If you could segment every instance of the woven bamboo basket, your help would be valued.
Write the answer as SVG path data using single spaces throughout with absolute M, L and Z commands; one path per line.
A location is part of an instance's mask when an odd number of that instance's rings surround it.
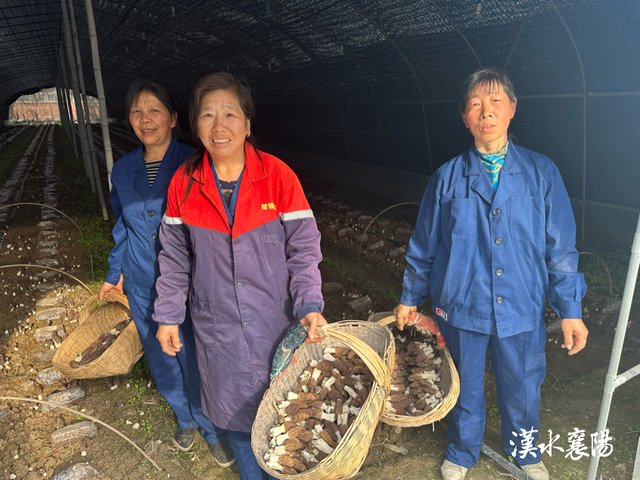
M 417 427 L 433 423 L 444 418 L 447 414 L 456 404 L 460 391 L 460 381 L 457 371 L 450 353 L 446 346 L 441 351 L 442 363 L 440 373 L 441 380 L 439 384 L 440 389 L 444 391 L 445 395 L 442 401 L 432 410 L 426 414 L 419 416 L 398 415 L 385 411 L 381 419 L 382 422 L 390 425 L 404 427 Z M 396 317 L 393 315 L 379 321 L 378 324 L 386 326 L 396 322 Z
M 86 365 L 76 368 L 70 367 L 70 362 L 88 347 L 92 345 L 101 335 L 111 329 L 131 315 L 128 302 L 125 295 L 114 293 L 106 293 L 106 299 L 111 300 L 108 304 L 96 307 L 95 303 L 98 299 L 98 294 L 93 295 L 87 299 L 78 319 L 79 326 L 63 341 L 53 358 L 53 365 L 68 379 L 89 379 L 106 377 L 128 373 L 144 352 L 135 324 L 131 321 L 109 348 L 99 357 Z
M 280 378 L 272 381 L 261 402 L 252 429 L 252 448 L 260 467 L 270 475 L 280 479 L 303 480 L 322 480 L 349 479 L 356 475 L 365 459 L 376 427 L 384 409 L 390 386 L 390 369 L 389 361 L 395 347 L 390 330 L 378 324 L 352 320 L 348 320 L 328 325 L 325 330 L 326 336 L 322 342 L 309 344 L 304 343 L 295 351 L 293 360 Z M 370 369 L 375 379 L 369 395 L 360 412 L 334 451 L 314 468 L 295 475 L 287 475 L 269 468 L 264 460 L 265 453 L 269 448 L 268 432 L 276 423 L 277 411 L 275 407 L 297 385 L 300 375 L 313 359 L 321 360 L 324 347 L 342 346 L 354 350 Z

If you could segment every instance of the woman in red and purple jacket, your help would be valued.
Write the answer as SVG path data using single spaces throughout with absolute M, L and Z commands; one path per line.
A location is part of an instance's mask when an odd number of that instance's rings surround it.
M 165 352 L 175 354 L 181 347 L 177 333 L 188 301 L 195 331 L 198 362 L 201 374 L 203 410 L 217 427 L 227 430 L 243 480 L 269 478 L 258 466 L 251 449 L 250 432 L 261 399 L 268 386 L 271 363 L 276 349 L 289 327 L 301 323 L 309 327 L 308 340 L 317 342 L 316 327 L 327 323 L 321 314 L 324 305 L 318 264 L 321 260 L 320 237 L 314 217 L 296 175 L 280 159 L 255 149 L 250 124 L 256 114 L 248 86 L 226 73 L 217 73 L 203 78 L 192 92 L 190 104 L 190 124 L 201 145 L 176 173 L 169 188 L 166 212 L 160 230 L 162 249 L 159 258 L 161 275 L 157 283 L 158 297 L 153 318 L 159 323 L 158 338 Z

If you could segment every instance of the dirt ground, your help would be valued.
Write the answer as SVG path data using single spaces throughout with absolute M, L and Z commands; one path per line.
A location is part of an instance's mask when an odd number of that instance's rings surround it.
M 77 413 L 56 410 L 46 413 L 35 402 L 0 400 L 0 480 L 49 478 L 74 463 L 88 463 L 99 471 L 98 479 L 238 479 L 237 468 L 221 469 L 215 465 L 204 441 L 199 436 L 191 452 L 184 453 L 172 448 L 170 438 L 175 428 L 173 414 L 155 388 L 144 359 L 129 374 L 93 380 L 61 381 L 48 386 L 36 383 L 36 374 L 51 363 L 37 364 L 32 354 L 56 348 L 54 342 L 36 342 L 32 332 L 48 322 L 35 320 L 36 300 L 57 297 L 66 313 L 52 324 L 62 324 L 68 336 L 77 326 L 77 318 L 88 292 L 73 279 L 61 275 L 44 281 L 35 277 L 38 269 L 21 267 L 1 269 L 2 289 L 0 296 L 0 395 L 36 399 L 76 386 L 85 388 L 85 398 L 75 406 Z M 330 321 L 368 318 L 371 313 L 389 311 L 398 303 L 405 260 L 399 248 L 407 245 L 418 208 L 410 205 L 395 208 L 375 221 L 361 247 L 359 239 L 370 220 L 359 216 L 374 216 L 390 205 L 387 201 L 325 182 L 302 182 L 319 221 L 324 259 L 320 266 L 324 283 L 335 282 L 341 286 L 326 296 L 325 314 Z M 590 434 L 594 433 L 614 335 L 592 325 L 586 350 L 568 358 L 559 333 L 550 334 L 547 352 L 547 376 L 542 388 L 540 442 L 549 442 L 549 430 L 560 437 L 556 444 L 566 450 L 542 455 L 553 479 L 577 480 L 586 478 L 588 456 L 577 460 L 565 458 L 571 431 L 585 430 L 584 444 L 590 447 Z M 446 445 L 446 419 L 433 425 L 398 430 L 382 423 L 377 427 L 368 455 L 356 479 L 441 479 L 439 471 Z M 609 424 L 613 452 L 601 461 L 597 476 L 607 480 L 631 480 L 640 427 L 640 405 L 637 382 L 635 378 L 615 391 Z M 0 265 L 35 263 L 38 258 L 40 207 L 21 206 L 0 247 Z M 81 243 L 81 234 L 70 221 L 60 217 L 57 222 L 59 267 L 87 283 L 92 275 L 86 266 L 88 247 Z M 163 469 L 158 472 L 136 449 L 101 425 L 95 438 L 54 448 L 50 438 L 55 429 L 81 421 L 83 414 L 93 415 L 122 433 L 138 445 Z M 500 418 L 495 398 L 495 380 L 487 362 L 485 443 L 503 456 L 500 437 Z M 57 179 L 72 188 L 58 187 L 58 208 L 73 217 L 77 206 L 71 178 L 66 177 L 59 141 L 60 127 L 54 137 Z M 41 202 L 46 180 L 41 179 L 46 151 L 46 138 L 22 193 L 22 201 Z M 612 329 L 618 313 L 601 314 L 610 299 L 589 294 L 583 303 L 589 321 Z M 480 480 L 514 478 L 483 454 L 477 466 L 470 469 L 467 478 Z M 640 344 L 627 340 L 620 371 L 640 363 Z M 354 313 L 347 303 L 363 296 L 371 298 L 371 309 Z M 58 288 L 44 292 L 36 290 L 37 283 L 62 282 Z M 640 330 L 634 309 L 633 323 L 627 334 L 640 339 Z M 123 132 L 113 140 L 131 149 Z M 367 246 L 382 241 L 379 249 L 367 250 Z M 548 311 L 548 322 L 553 321 L 554 312 Z

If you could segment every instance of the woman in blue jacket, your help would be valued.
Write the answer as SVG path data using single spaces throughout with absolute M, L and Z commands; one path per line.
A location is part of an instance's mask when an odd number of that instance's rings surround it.
M 178 427 L 172 438 L 176 448 L 186 452 L 192 447 L 198 427 L 216 461 L 223 468 L 232 465 L 235 461 L 226 433 L 217 429 L 202 412 L 200 394 L 200 376 L 195 355 L 195 340 L 188 312 L 180 330 L 180 339 L 184 346 L 177 356 L 164 354 L 155 336 L 159 325 L 152 320 L 154 300 L 157 296 L 155 285 L 159 275 L 158 256 L 161 249 L 158 234 L 162 216 L 166 206 L 168 186 L 174 173 L 194 149 L 180 143 L 171 134 L 177 123 L 177 114 L 167 91 L 157 83 L 136 81 L 129 88 L 125 104 L 129 123 L 141 143 L 139 148 L 122 157 L 112 168 L 110 200 L 116 223 L 113 230 L 115 245 L 108 258 L 110 270 L 100 290 L 100 300 L 110 291 L 122 292 L 126 290 L 131 312 L 145 352 L 151 373 L 159 391 L 176 414 Z
M 583 274 L 577 272 L 578 254 L 575 248 L 575 222 L 570 201 L 558 169 L 549 158 L 509 142 L 507 131 L 517 103 L 510 78 L 496 69 L 484 69 L 471 74 L 464 86 L 460 109 L 463 122 L 473 135 L 474 141 L 469 150 L 441 166 L 430 179 L 420 209 L 414 234 L 408 245 L 401 303 L 395 310 L 399 327 L 412 322 L 412 312 L 430 296 L 439 325 L 460 375 L 460 396 L 450 415 L 447 433 L 448 445 L 441 471 L 443 480 L 463 480 L 469 467 L 477 463 L 483 436 L 485 416 L 484 377 L 487 352 L 491 348 L 491 366 L 496 378 L 503 447 L 533 480 L 549 480 L 549 474 L 535 445 L 539 429 L 540 386 L 545 376 L 545 336 L 544 315 L 546 298 L 562 319 L 565 347 L 571 356 L 584 348 L 588 333 L 581 319 L 581 302 L 586 290 Z

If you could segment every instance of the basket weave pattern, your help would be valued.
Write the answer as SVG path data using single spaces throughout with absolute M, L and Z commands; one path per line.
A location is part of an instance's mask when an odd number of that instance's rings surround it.
M 383 412 L 390 385 L 390 358 L 395 348 L 392 336 L 387 328 L 377 324 L 357 321 L 345 321 L 328 325 L 327 335 L 322 342 L 310 344 L 303 343 L 295 352 L 293 361 L 279 379 L 274 379 L 264 396 L 257 413 L 252 429 L 252 449 L 261 468 L 274 477 L 282 479 L 309 480 L 327 480 L 352 478 L 358 471 L 365 459 L 377 424 Z M 264 460 L 264 454 L 269 448 L 268 431 L 275 425 L 277 414 L 276 406 L 297 385 L 300 375 L 313 359 L 321 361 L 325 347 L 343 346 L 354 350 L 367 365 L 376 379 L 372 385 L 371 392 L 351 426 L 334 451 L 315 468 L 295 475 L 289 475 L 270 469 Z
M 455 405 L 457 401 L 460 391 L 460 384 L 459 377 L 450 353 L 446 346 L 441 351 L 442 363 L 440 369 L 440 379 L 439 387 L 444 393 L 444 398 L 434 409 L 423 415 L 418 416 L 400 415 L 395 414 L 385 411 L 381 419 L 382 422 L 390 425 L 404 427 L 417 427 L 433 423 L 444 418 Z M 389 316 L 379 321 L 378 324 L 387 326 L 395 323 L 395 316 Z
M 53 365 L 68 379 L 89 379 L 106 377 L 128 373 L 144 352 L 136 327 L 132 320 L 113 343 L 101 356 L 84 366 L 72 368 L 69 363 L 88 347 L 92 345 L 102 334 L 107 332 L 131 315 L 128 302 L 125 295 L 114 293 L 107 293 L 106 298 L 111 301 L 106 305 L 95 307 L 99 295 L 95 294 L 87 299 L 78 320 L 79 326 L 62 343 L 53 358 Z

